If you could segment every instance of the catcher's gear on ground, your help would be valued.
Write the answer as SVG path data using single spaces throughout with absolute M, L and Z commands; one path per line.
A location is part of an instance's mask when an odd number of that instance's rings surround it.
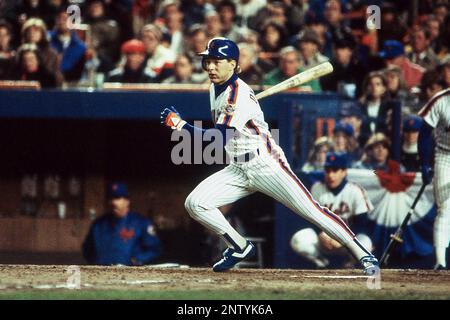
M 172 129 L 176 130 L 180 130 L 186 123 L 181 117 L 177 110 L 172 106 L 166 108 L 162 111 L 160 117 L 162 125 L 163 124 L 164 124 Z

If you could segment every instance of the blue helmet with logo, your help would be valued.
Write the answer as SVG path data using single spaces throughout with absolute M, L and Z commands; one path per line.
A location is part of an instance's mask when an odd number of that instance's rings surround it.
M 217 37 L 210 40 L 205 51 L 198 53 L 198 55 L 203 56 L 202 65 L 204 69 L 205 67 L 204 62 L 206 58 L 225 59 L 230 59 L 235 60 L 237 64 L 239 61 L 239 49 L 235 42 L 229 39 L 222 37 Z

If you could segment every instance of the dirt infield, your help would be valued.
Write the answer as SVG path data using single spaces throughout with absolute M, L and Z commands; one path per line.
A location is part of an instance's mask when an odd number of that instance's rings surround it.
M 360 270 L 328 270 L 324 271 L 308 270 L 248 269 L 238 269 L 225 273 L 214 273 L 209 269 L 193 268 L 109 267 L 79 266 L 80 284 L 79 290 L 69 288 L 77 285 L 76 270 L 65 266 L 7 265 L 0 265 L 0 299 L 160 299 L 450 299 L 450 271 L 402 270 L 383 270 L 378 283 L 363 276 Z M 373 289 L 379 283 L 382 289 Z

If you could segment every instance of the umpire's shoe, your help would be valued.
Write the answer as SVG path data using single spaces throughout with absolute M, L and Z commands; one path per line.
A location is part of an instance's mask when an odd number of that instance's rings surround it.
M 378 260 L 373 256 L 366 256 L 360 259 L 360 263 L 364 270 L 363 270 L 365 275 L 369 275 L 370 276 L 375 275 L 380 272 L 380 269 Z
M 221 260 L 214 264 L 213 271 L 217 272 L 221 272 L 226 271 L 234 267 L 238 263 L 255 255 L 256 251 L 255 247 L 252 243 L 248 241 L 246 247 L 241 251 L 237 251 L 231 248 L 227 248 L 224 252 Z

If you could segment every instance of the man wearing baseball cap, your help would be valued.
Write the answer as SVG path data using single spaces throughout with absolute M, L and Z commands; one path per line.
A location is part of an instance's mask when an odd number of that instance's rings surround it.
M 135 39 L 131 39 L 122 44 L 121 48 L 124 64 L 113 70 L 109 74 L 105 82 L 137 83 L 148 83 L 155 82 L 155 79 L 152 74 L 145 70 L 146 64 L 145 65 L 146 51 L 145 46 L 142 41 Z
M 362 187 L 347 180 L 348 159 L 346 154 L 341 153 L 329 152 L 326 157 L 325 167 L 325 177 L 324 182 L 318 182 L 312 186 L 311 192 L 313 197 L 317 200 L 319 204 L 332 210 L 355 230 L 358 240 L 371 250 L 372 246 L 372 241 L 364 232 L 364 222 L 361 218 L 374 208 L 367 196 L 366 192 Z M 313 227 L 300 230 L 293 235 L 291 239 L 291 248 L 297 253 L 314 263 L 316 267 L 321 268 L 329 266 L 329 261 L 330 255 L 340 255 L 345 257 L 344 262 L 344 266 L 347 262 L 352 261 L 348 254 L 341 245 L 330 237 L 324 232 Z
M 357 161 L 361 156 L 362 152 L 354 135 L 354 131 L 353 127 L 350 123 L 339 121 L 335 126 L 333 130 L 333 146 L 335 151 L 338 152 L 347 154 L 348 159 L 350 162 Z
M 96 220 L 91 227 L 88 235 L 83 244 L 83 255 L 89 264 L 102 265 L 132 265 L 136 266 L 148 264 L 154 261 L 161 255 L 162 249 L 160 240 L 156 234 L 155 228 L 151 220 L 142 216 L 136 212 L 130 209 L 130 197 L 127 184 L 116 182 L 109 185 L 108 192 L 108 198 L 111 210 Z
M 409 88 L 415 87 L 420 85 L 421 79 L 425 69 L 418 65 L 413 63 L 406 57 L 404 47 L 402 43 L 396 40 L 386 40 L 383 45 L 383 49 L 379 52 L 379 56 L 385 60 L 387 67 L 396 66 L 400 68 L 404 77 L 406 85 Z
M 320 52 L 321 47 L 321 43 L 319 37 L 316 32 L 311 29 L 306 28 L 299 33 L 295 38 L 296 46 L 299 51 L 305 68 L 310 68 L 322 63 L 330 60 Z
M 404 118 L 403 123 L 402 140 L 401 160 L 401 164 L 404 166 L 406 171 L 411 172 L 419 172 L 421 168 L 419 155 L 418 150 L 418 139 L 419 133 L 422 123 L 422 118 L 415 115 L 411 115 Z
M 370 132 L 368 127 L 363 125 L 364 115 L 362 111 L 363 106 L 359 102 L 352 100 L 346 100 L 342 102 L 339 112 L 339 116 L 340 122 L 350 124 L 352 127 L 354 132 L 354 136 L 359 145 L 360 146 L 364 146 L 370 136 Z

